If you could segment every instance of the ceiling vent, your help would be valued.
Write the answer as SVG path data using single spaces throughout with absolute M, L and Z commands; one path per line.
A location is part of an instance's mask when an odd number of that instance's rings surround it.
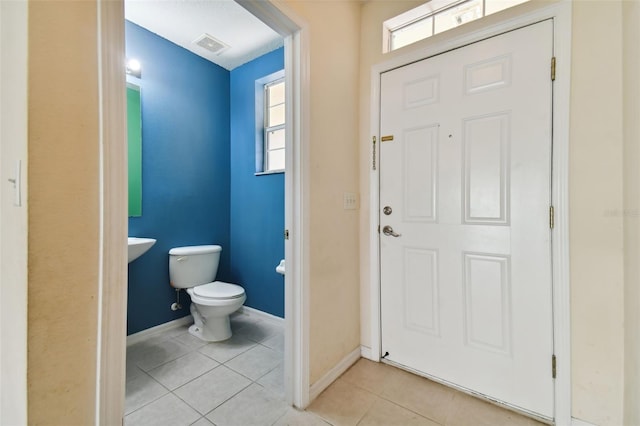
M 230 47 L 224 43 L 216 39 L 208 34 L 204 33 L 192 42 L 216 55 L 218 55 Z

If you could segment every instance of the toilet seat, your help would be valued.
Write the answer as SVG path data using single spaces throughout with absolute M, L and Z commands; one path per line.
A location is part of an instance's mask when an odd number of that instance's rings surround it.
M 245 294 L 244 289 L 239 285 L 218 281 L 213 282 L 193 287 L 193 293 L 200 298 L 206 299 L 221 300 L 236 299 L 244 296 Z

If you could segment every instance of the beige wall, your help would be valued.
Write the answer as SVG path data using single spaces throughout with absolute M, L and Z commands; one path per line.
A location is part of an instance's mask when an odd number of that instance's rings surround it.
M 98 108 L 96 17 L 96 3 L 92 1 L 29 1 L 29 169 L 28 342 L 28 415 L 30 425 L 88 425 L 94 423 L 97 320 L 97 301 L 99 229 L 98 180 Z
M 581 1 L 574 3 L 573 15 L 571 123 L 570 160 L 570 210 L 572 373 L 573 416 L 600 425 L 622 425 L 624 335 L 623 337 L 623 280 L 622 89 L 622 64 L 621 1 Z
M 625 334 L 625 380 L 624 425 L 640 425 L 640 309 L 640 240 L 640 83 L 639 79 L 640 73 L 640 25 L 640 1 L 623 2 L 623 49 L 624 66 L 623 70 L 624 98 L 624 143 L 625 219 Z
M 287 0 L 285 5 L 306 22 L 308 27 L 310 62 L 310 139 L 308 143 L 310 155 L 310 236 L 310 384 L 314 383 L 346 356 L 360 345 L 359 313 L 358 222 L 358 210 L 343 210 L 343 192 L 358 192 L 358 115 L 359 1 Z
M 96 20 L 94 1 L 31 1 L 29 15 L 29 160 L 30 164 L 28 377 L 29 419 L 32 424 L 91 424 L 94 415 L 98 262 L 98 182 Z M 309 239 L 311 259 L 311 371 L 310 384 L 315 382 L 362 342 L 369 345 L 368 284 L 368 200 L 370 68 L 382 60 L 380 35 L 381 21 L 421 2 L 382 1 L 356 2 L 284 0 L 287 6 L 308 22 L 310 39 L 311 114 L 309 148 L 310 152 L 311 226 Z M 623 407 L 623 287 L 622 98 L 621 3 L 617 2 L 576 2 L 574 6 L 571 138 L 572 353 L 574 416 L 596 424 L 621 424 Z M 361 212 L 342 210 L 342 193 L 357 190 L 360 185 Z M 638 368 L 630 357 L 638 354 L 638 330 L 628 329 L 627 366 Z M 636 419 L 631 398 L 638 382 L 627 381 L 628 419 Z M 637 284 L 627 275 L 627 295 L 638 297 Z M 638 303 L 627 300 L 628 319 L 633 319 Z M 637 120 L 625 127 L 626 135 L 637 136 Z M 629 223 L 626 241 L 634 242 L 634 228 Z M 627 195 L 637 196 L 637 187 L 627 186 Z M 638 106 L 629 97 L 628 115 Z M 628 244 L 626 255 L 635 256 L 634 248 Z M 359 298 L 363 298 L 362 318 L 359 311 Z M 631 42 L 628 51 L 638 48 Z M 439 36 L 425 43 L 437 42 Z
M 570 241 L 571 247 L 572 389 L 574 417 L 600 425 L 622 425 L 624 335 L 623 330 L 623 251 L 622 118 L 622 62 L 621 3 L 617 1 L 574 1 L 572 55 L 570 170 Z M 381 27 L 383 21 L 422 2 L 399 2 L 371 1 L 364 4 L 362 10 L 361 60 L 360 185 L 363 200 L 368 199 L 370 156 L 370 72 L 373 65 L 409 51 L 420 49 L 457 34 L 456 29 L 387 55 L 381 53 Z M 370 346 L 369 277 L 369 211 L 363 206 L 361 213 L 361 340 L 364 346 Z M 499 17 L 489 16 L 484 21 L 467 24 L 466 32 L 495 22 Z M 537 7 L 533 2 L 506 12 L 510 16 Z M 637 298 L 630 308 L 637 310 Z

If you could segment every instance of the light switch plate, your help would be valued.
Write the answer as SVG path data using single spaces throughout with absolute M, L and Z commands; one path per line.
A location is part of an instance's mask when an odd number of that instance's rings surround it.
M 345 192 L 343 197 L 344 201 L 344 209 L 347 210 L 354 210 L 358 209 L 358 194 L 355 193 Z

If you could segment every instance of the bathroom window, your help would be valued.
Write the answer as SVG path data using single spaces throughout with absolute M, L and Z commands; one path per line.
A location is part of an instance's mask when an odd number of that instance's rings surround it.
M 278 71 L 255 80 L 255 166 L 256 176 L 277 173 L 283 173 L 285 169 L 286 131 L 286 106 L 285 75 L 283 70 Z
M 264 85 L 264 167 L 263 172 L 268 172 L 283 171 L 285 168 L 285 83 L 283 78 Z

